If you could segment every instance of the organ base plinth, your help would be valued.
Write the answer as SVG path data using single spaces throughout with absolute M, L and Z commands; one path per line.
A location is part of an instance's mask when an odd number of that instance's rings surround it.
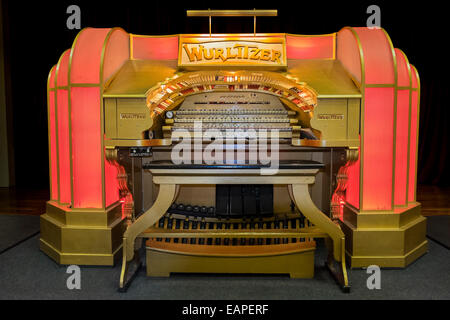
M 385 267 L 404 268 L 427 252 L 428 247 L 426 237 L 426 219 L 421 215 L 419 203 L 412 203 L 406 207 L 398 208 L 390 212 L 360 212 L 356 209 L 348 205 L 344 206 L 343 222 L 340 224 L 345 234 L 346 244 L 346 254 L 352 268 L 367 267 L 371 265 L 377 265 L 381 267 Z
M 78 210 L 62 206 L 52 201 L 48 201 L 46 213 L 40 217 L 41 232 L 40 235 L 40 249 L 59 264 L 70 265 L 70 264 L 83 265 L 103 265 L 112 266 L 121 252 L 122 244 L 122 235 L 125 229 L 124 221 L 122 217 L 121 207 L 120 203 L 114 204 L 105 210 L 101 209 L 86 209 Z
M 249 246 L 251 245 L 237 246 L 190 245 L 160 242 L 148 239 L 146 256 L 147 276 L 168 277 L 172 273 L 197 273 L 244 274 L 289 274 L 291 278 L 312 278 L 314 274 L 314 260 L 315 242 L 292 243 L 280 245 Z

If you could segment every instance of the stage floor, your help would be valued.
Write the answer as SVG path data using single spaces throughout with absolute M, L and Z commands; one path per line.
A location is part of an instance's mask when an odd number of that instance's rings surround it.
M 405 269 L 381 269 L 381 290 L 368 290 L 366 283 L 369 276 L 364 269 L 348 270 L 352 288 L 351 294 L 343 294 L 323 265 L 326 253 L 322 242 L 319 242 L 316 258 L 315 275 L 314 279 L 290 279 L 286 276 L 224 275 L 173 275 L 169 278 L 148 278 L 143 267 L 126 294 L 117 292 L 120 270 L 120 262 L 114 267 L 81 267 L 81 290 L 69 290 L 66 285 L 68 276 L 66 266 L 60 266 L 39 250 L 39 220 L 37 216 L 45 212 L 45 202 L 48 198 L 48 191 L 0 189 L 0 299 L 191 299 L 195 300 L 216 299 L 347 299 L 450 299 L 450 251 L 446 242 L 450 236 L 449 229 L 444 226 L 450 220 L 450 189 L 442 189 L 434 187 L 420 187 L 418 193 L 419 200 L 423 205 L 422 212 L 429 217 L 428 222 L 429 252 Z

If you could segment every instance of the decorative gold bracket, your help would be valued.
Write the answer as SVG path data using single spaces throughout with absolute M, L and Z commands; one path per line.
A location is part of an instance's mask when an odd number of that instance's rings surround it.
M 209 34 L 211 38 L 212 32 L 212 17 L 254 17 L 254 36 L 256 36 L 256 16 L 277 16 L 277 10 L 255 10 L 257 9 L 251 10 L 213 10 L 210 9 L 206 10 L 187 10 L 187 17 L 209 17 Z

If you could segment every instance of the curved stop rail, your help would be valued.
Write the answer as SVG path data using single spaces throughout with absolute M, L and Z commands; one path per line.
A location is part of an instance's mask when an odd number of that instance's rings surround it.
M 310 163 L 303 165 L 285 167 L 281 166 L 274 175 L 261 175 L 261 169 L 250 169 L 237 166 L 207 166 L 203 169 L 195 169 L 177 168 L 177 166 L 159 165 L 150 166 L 149 170 L 152 174 L 154 183 L 160 187 L 158 196 L 152 207 L 143 214 L 132 224 L 127 228 L 123 238 L 123 257 L 119 291 L 125 291 L 142 264 L 138 251 L 139 243 L 138 238 L 146 237 L 147 238 L 158 237 L 158 232 L 149 230 L 167 211 L 176 198 L 180 185 L 205 184 L 286 184 L 291 198 L 303 215 L 315 225 L 315 227 L 298 230 L 297 234 L 290 234 L 289 237 L 305 237 L 314 238 L 325 237 L 329 253 L 326 265 L 344 292 L 349 292 L 350 287 L 348 281 L 345 262 L 345 237 L 340 227 L 317 208 L 311 199 L 308 188 L 315 180 L 315 176 L 322 165 L 318 162 L 316 168 Z M 229 230 L 215 230 L 215 236 L 219 237 L 223 231 L 223 237 L 230 238 L 236 237 L 240 238 L 279 237 L 279 230 L 269 230 L 262 232 L 258 230 L 235 231 Z M 208 238 L 212 236 L 207 232 L 193 233 L 176 230 L 178 237 L 201 237 Z

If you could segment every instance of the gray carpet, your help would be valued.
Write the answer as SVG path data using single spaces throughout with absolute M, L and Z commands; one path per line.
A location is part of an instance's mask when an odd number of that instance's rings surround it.
M 0 217 L 0 253 L 14 245 L 19 242 L 22 241 L 32 235 L 36 234 L 40 230 L 39 217 L 37 216 L 21 215 L 14 215 L 2 214 Z
M 448 248 L 450 248 L 450 216 L 433 216 L 427 217 L 427 236 L 432 239 L 442 244 Z
M 117 292 L 120 270 L 120 266 L 110 267 L 81 267 L 81 290 L 68 290 L 66 286 L 67 275 L 65 266 L 59 266 L 39 250 L 38 240 L 39 234 L 0 255 L 0 299 L 197 299 L 201 300 L 210 299 L 326 299 L 450 299 L 450 251 L 433 241 L 429 241 L 429 253 L 405 269 L 381 270 L 381 290 L 367 290 L 366 283 L 368 275 L 363 269 L 348 270 L 352 288 L 351 294 L 343 294 L 338 288 L 331 276 L 323 266 L 324 252 L 323 246 L 319 246 L 315 279 L 291 279 L 281 276 L 216 276 L 178 275 L 167 278 L 147 278 L 143 268 L 126 293 Z

